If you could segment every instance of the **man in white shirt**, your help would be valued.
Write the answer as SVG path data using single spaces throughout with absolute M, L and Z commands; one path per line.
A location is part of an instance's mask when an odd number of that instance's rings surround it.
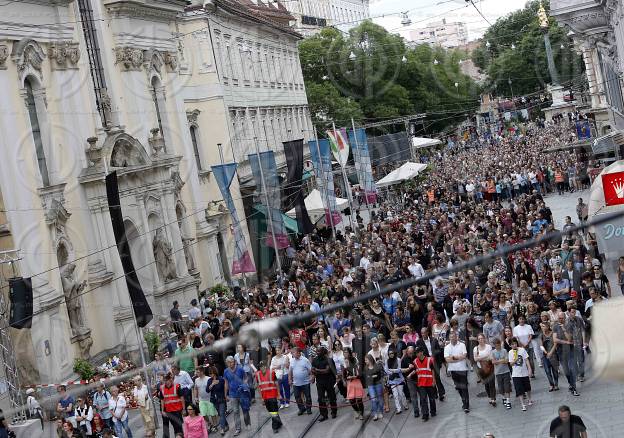
M 362 256 L 359 263 L 359 266 L 367 271 L 370 264 L 370 260 L 367 257 L 367 256 L 366 252 L 362 252 Z
M 143 422 L 146 437 L 150 437 L 155 435 L 155 423 L 151 413 L 149 391 L 147 386 L 140 375 L 137 375 L 134 380 L 135 385 L 133 389 L 133 396 L 137 403 Z
M 528 400 L 528 404 L 530 407 L 533 403 L 531 399 L 531 385 L 529 376 L 533 373 L 529 360 L 529 356 L 526 350 L 519 346 L 519 340 L 515 337 L 510 340 L 511 349 L 509 353 L 509 362 L 512 367 L 512 378 L 517 397 L 520 399 L 523 411 L 527 410 L 525 399 Z
M 462 407 L 465 413 L 469 413 L 468 369 L 466 362 L 467 352 L 465 345 L 461 342 L 458 341 L 457 332 L 451 332 L 450 337 L 450 342 L 444 349 L 444 356 L 448 366 L 448 370 L 451 374 L 456 389 L 459 393 L 462 400 Z
M 526 318 L 523 314 L 518 317 L 518 324 L 513 329 L 513 336 L 517 338 L 519 343 L 519 347 L 525 349 L 529 355 L 529 360 L 533 366 L 531 342 L 534 336 L 534 332 L 531 326 L 526 324 Z
M 174 384 L 178 384 L 180 386 L 181 392 L 185 401 L 185 409 L 192 401 L 192 390 L 194 383 L 188 372 L 181 370 L 177 364 L 173 364 L 171 368 L 174 376 Z
M 425 272 L 421 264 L 415 259 L 413 259 L 411 264 L 407 267 L 413 277 L 416 278 L 420 278 L 424 276 L 425 276 Z

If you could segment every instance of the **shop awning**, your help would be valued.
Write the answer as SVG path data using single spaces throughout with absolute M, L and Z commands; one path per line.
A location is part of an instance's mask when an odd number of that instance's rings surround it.
M 283 217 L 285 227 L 290 231 L 295 233 L 299 233 L 298 226 L 296 219 L 293 219 L 282 212 L 282 219 Z M 267 216 L 266 211 L 266 207 L 261 204 L 254 205 L 254 209 L 266 217 Z
M 620 131 L 615 131 L 600 137 L 596 138 L 592 145 L 592 151 L 594 155 L 604 155 L 612 153 L 615 153 L 620 146 L 624 145 L 624 132 Z

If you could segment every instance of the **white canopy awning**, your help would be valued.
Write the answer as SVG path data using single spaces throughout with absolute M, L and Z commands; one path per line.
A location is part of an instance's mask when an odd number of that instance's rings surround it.
M 409 180 L 414 178 L 423 170 L 427 167 L 427 164 L 419 163 L 407 162 L 397 169 L 393 171 L 380 180 L 376 182 L 377 187 L 384 187 L 400 183 L 404 181 Z
M 624 160 L 619 160 L 604 168 L 598 177 L 596 177 L 591 186 L 590 191 L 590 195 L 588 203 L 588 216 L 590 218 L 599 213 L 604 213 L 611 212 L 615 207 L 606 207 L 605 197 L 603 189 L 602 176 L 611 173 L 624 172 Z
M 324 215 L 325 211 L 320 191 L 317 189 L 313 189 L 304 201 L 310 220 L 314 223 L 318 222 Z M 336 202 L 339 212 L 349 207 L 348 199 L 336 198 Z M 296 218 L 296 212 L 294 208 L 285 214 L 290 217 Z
M 438 145 L 442 144 L 442 141 L 438 139 L 434 139 L 418 137 L 413 137 L 412 140 L 412 147 L 416 149 L 420 148 L 424 148 Z

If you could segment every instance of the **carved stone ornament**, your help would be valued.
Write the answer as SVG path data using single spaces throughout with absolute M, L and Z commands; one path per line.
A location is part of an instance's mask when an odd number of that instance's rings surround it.
M 179 171 L 173 171 L 172 174 L 171 178 L 173 182 L 174 186 L 174 190 L 176 194 L 179 198 L 179 192 L 180 194 L 181 190 L 185 184 L 184 179 L 183 181 L 181 177 Z
M 159 128 L 152 128 L 150 131 L 151 135 L 148 141 L 152 151 L 152 155 L 154 158 L 159 156 L 164 149 L 165 145 L 164 139 L 162 136 Z
M 78 43 L 71 41 L 61 41 L 63 42 L 50 43 L 48 50 L 48 57 L 55 62 L 52 62 L 52 68 L 61 70 L 66 69 L 75 69 L 80 58 L 80 52 Z
M 65 225 L 71 214 L 65 209 L 64 204 L 65 201 L 64 194 L 65 183 L 38 189 L 39 196 L 40 196 L 45 217 L 46 224 L 51 225 L 64 232 Z
M 187 119 L 190 125 L 196 125 L 198 120 L 198 117 L 201 111 L 198 109 L 194 109 L 194 110 L 186 112 Z
M 11 58 L 16 65 L 21 79 L 29 72 L 35 73 L 41 80 L 42 65 L 45 58 L 45 54 L 39 43 L 30 39 L 23 39 L 13 44 Z
M 88 163 L 88 167 L 94 167 L 100 165 L 102 162 L 102 149 L 101 145 L 97 145 L 98 138 L 94 136 L 95 137 L 89 137 L 87 140 L 88 145 L 85 151 L 87 155 Z
M 5 70 L 7 69 L 6 62 L 9 56 L 9 46 L 6 44 L 0 44 L 0 70 Z
M 164 57 L 165 61 L 165 65 L 167 65 L 172 72 L 176 71 L 178 66 L 178 59 L 177 55 L 171 52 L 166 52 Z
M 115 47 L 116 64 L 121 64 L 126 70 L 139 71 L 144 61 L 144 55 L 143 50 L 137 48 L 127 47 Z

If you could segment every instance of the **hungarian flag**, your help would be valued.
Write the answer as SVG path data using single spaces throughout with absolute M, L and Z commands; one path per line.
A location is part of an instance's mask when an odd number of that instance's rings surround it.
M 334 157 L 342 167 L 346 164 L 349 156 L 349 145 L 348 140 L 347 133 L 345 128 L 327 131 L 329 141 L 331 150 Z
M 624 172 L 614 172 L 616 173 L 603 174 L 602 177 L 603 189 L 606 206 L 620 205 L 624 204 Z

